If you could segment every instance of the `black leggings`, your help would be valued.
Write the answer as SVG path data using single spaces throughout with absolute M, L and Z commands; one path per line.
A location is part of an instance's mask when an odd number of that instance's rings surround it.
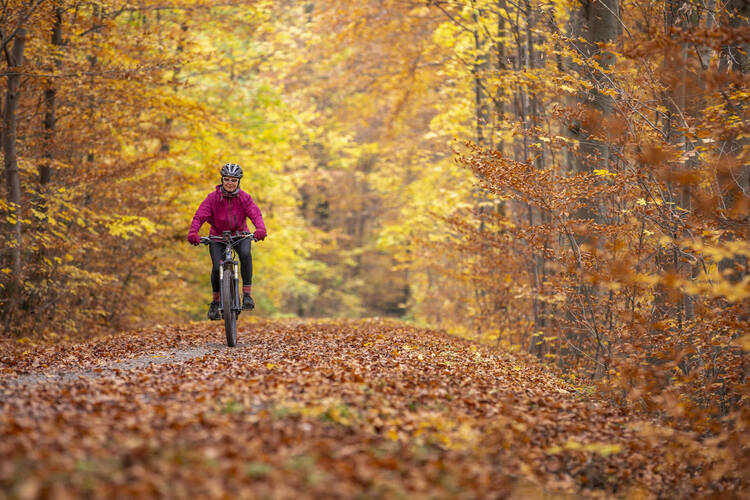
M 251 239 L 243 239 L 234 247 L 239 257 L 240 265 L 240 272 L 244 286 L 248 286 L 252 284 L 252 267 L 251 244 Z M 220 289 L 219 273 L 220 263 L 224 255 L 225 243 L 211 242 L 209 245 L 209 250 L 213 265 L 211 275 L 211 281 L 213 292 L 218 293 Z

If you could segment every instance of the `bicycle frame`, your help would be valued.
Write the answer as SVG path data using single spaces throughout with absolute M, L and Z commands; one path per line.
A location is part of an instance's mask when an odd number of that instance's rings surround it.
M 221 237 L 211 236 L 205 239 L 209 242 L 225 243 L 223 259 L 220 260 L 219 275 L 219 280 L 222 281 L 226 271 L 232 272 L 233 290 L 234 291 L 232 303 L 228 306 L 239 314 L 242 310 L 239 282 L 240 273 L 239 272 L 239 263 L 235 256 L 236 253 L 234 247 L 241 241 L 246 238 L 252 238 L 252 233 L 237 233 L 233 236 L 230 231 L 224 231 Z M 226 305 L 221 301 L 219 310 L 223 316 Z

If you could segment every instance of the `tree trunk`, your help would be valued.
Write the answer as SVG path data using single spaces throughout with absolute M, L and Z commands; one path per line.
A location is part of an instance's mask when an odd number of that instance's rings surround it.
M 476 143 L 480 146 L 486 146 L 486 139 L 484 133 L 484 129 L 488 121 L 488 110 L 484 94 L 484 90 L 482 80 L 482 75 L 487 67 L 487 56 L 483 54 L 484 46 L 481 35 L 479 21 L 480 13 L 475 9 L 472 14 L 474 22 L 474 29 L 473 33 L 476 53 L 476 59 L 473 64 L 472 72 L 474 77 L 475 107 Z
M 608 144 L 590 137 L 601 128 L 606 117 L 612 113 L 613 101 L 611 97 L 600 92 L 598 88 L 610 86 L 605 76 L 591 65 L 577 66 L 573 64 L 571 69 L 578 71 L 593 84 L 591 90 L 579 96 L 578 101 L 584 112 L 583 118 L 580 123 L 571 124 L 571 135 L 579 141 L 578 155 L 570 155 L 572 171 L 589 172 L 595 169 L 607 169 L 609 165 L 610 153 Z M 584 60 L 594 60 L 605 70 L 613 64 L 614 56 L 610 53 L 602 52 L 599 44 L 615 41 L 619 34 L 619 0 L 581 0 L 579 8 L 571 15 L 570 33 L 574 50 L 578 52 Z M 599 358 L 603 353 L 603 341 L 608 341 L 597 325 L 596 305 L 601 301 L 596 286 L 586 284 L 581 274 L 577 292 L 584 298 L 580 314 L 581 318 L 590 320 L 589 330 L 596 343 L 595 371 L 593 376 L 598 378 L 603 375 Z M 596 222 L 604 222 L 603 206 L 590 202 L 575 211 L 575 218 Z M 598 244 L 593 235 L 582 237 L 582 243 Z
M 619 27 L 617 14 L 619 10 L 619 0 L 581 0 L 581 6 L 571 17 L 571 35 L 574 40 L 586 40 L 582 43 L 575 43 L 577 49 L 586 59 L 595 59 L 601 67 L 605 69 L 609 68 L 614 61 L 614 56 L 610 53 L 601 53 L 598 43 L 607 43 L 615 40 L 619 33 Z M 584 123 L 582 128 L 578 130 L 576 134 L 581 142 L 580 150 L 583 161 L 577 162 L 576 170 L 583 170 L 590 171 L 597 167 L 607 168 L 609 156 L 609 149 L 607 144 L 589 139 L 587 131 L 583 130 L 588 124 Z M 589 126 L 601 121 L 596 119 L 596 115 L 604 117 L 610 114 L 612 110 L 613 102 L 611 97 L 598 91 L 597 87 L 608 86 L 603 75 L 599 74 L 592 68 L 587 75 L 594 87 L 582 98 L 583 103 L 590 111 L 591 122 Z
M 501 12 L 505 7 L 505 0 L 499 0 L 497 4 L 498 8 L 497 15 L 497 40 L 495 44 L 495 54 L 496 58 L 495 67 L 496 72 L 499 74 L 506 70 L 505 59 L 506 59 L 505 48 L 505 20 Z M 501 129 L 504 118 L 504 114 L 503 97 L 504 89 L 498 85 L 495 94 L 494 110 L 495 114 L 493 122 L 495 126 L 493 128 L 490 140 L 490 147 L 495 150 L 503 152 L 504 146 L 502 136 L 497 135 Z M 496 137 L 498 142 L 495 143 Z
M 13 47 L 9 56 L 8 64 L 9 70 L 7 78 L 7 90 L 3 118 L 4 132 L 3 136 L 4 170 L 6 178 L 7 200 L 14 208 L 14 216 L 15 222 L 10 223 L 14 241 L 11 251 L 11 266 L 12 274 L 8 294 L 11 303 L 17 303 L 21 273 L 21 192 L 17 156 L 16 142 L 17 128 L 17 111 L 19 99 L 19 89 L 21 76 L 18 70 L 23 61 L 23 55 L 26 39 L 26 28 L 20 27 L 17 31 Z
M 54 148 L 56 121 L 56 102 L 57 90 L 55 86 L 54 79 L 52 79 L 44 94 L 45 115 L 44 120 L 45 142 L 44 140 L 45 154 L 45 160 L 39 168 L 39 182 L 41 186 L 45 186 L 50 182 L 52 175 L 52 164 L 54 157 Z M 62 46 L 62 8 L 57 8 L 55 12 L 55 19 L 52 32 L 51 42 L 53 46 Z M 60 62 L 56 57 L 55 66 L 60 67 Z

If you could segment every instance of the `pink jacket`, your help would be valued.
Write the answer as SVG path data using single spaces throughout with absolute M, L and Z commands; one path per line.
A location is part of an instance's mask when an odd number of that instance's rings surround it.
M 214 192 L 210 193 L 200 205 L 193 218 L 189 233 L 189 235 L 197 234 L 203 223 L 207 222 L 211 225 L 210 235 L 220 236 L 225 229 L 234 232 L 240 231 L 249 232 L 246 218 L 250 218 L 256 229 L 257 236 L 265 237 L 267 233 L 260 210 L 249 194 L 241 190 L 237 196 L 229 198 L 222 196 L 220 184 Z

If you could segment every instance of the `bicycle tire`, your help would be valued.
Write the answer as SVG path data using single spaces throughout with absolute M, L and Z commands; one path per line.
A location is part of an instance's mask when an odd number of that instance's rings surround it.
M 233 306 L 234 298 L 232 291 L 233 272 L 226 269 L 223 274 L 223 279 L 221 285 L 221 297 L 223 309 L 223 313 L 227 344 L 230 347 L 235 347 L 237 340 L 237 313 Z

